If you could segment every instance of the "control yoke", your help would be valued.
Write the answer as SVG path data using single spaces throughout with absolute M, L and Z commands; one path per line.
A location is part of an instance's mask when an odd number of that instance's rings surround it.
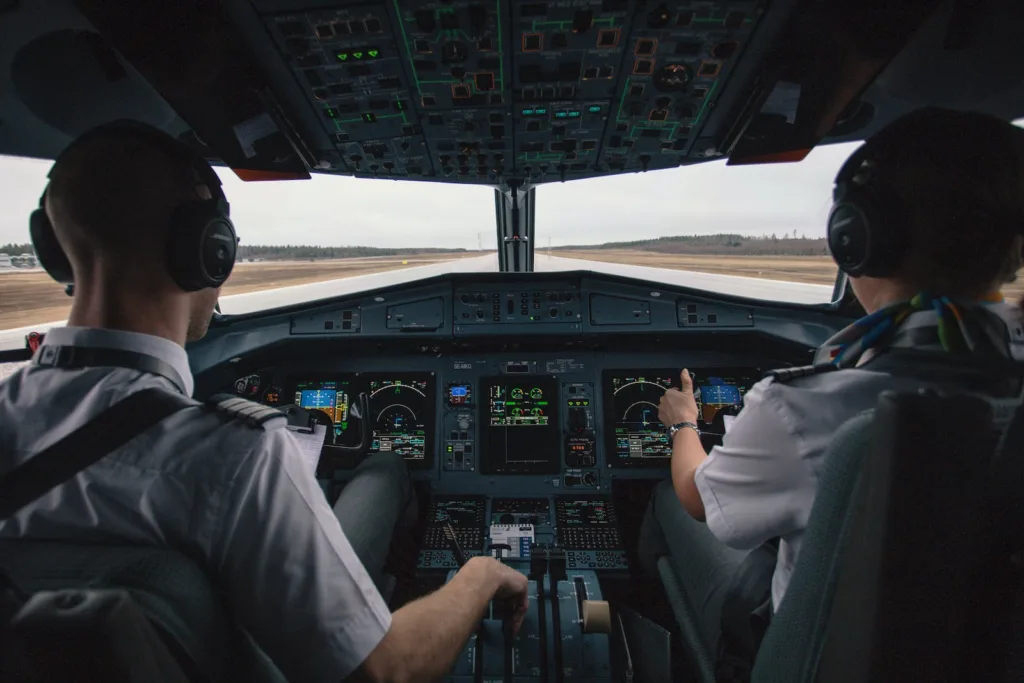
M 362 455 L 368 452 L 371 444 L 372 432 L 373 427 L 370 423 L 369 399 L 366 392 L 360 392 L 355 403 L 349 406 L 349 419 L 358 424 L 360 432 L 360 442 L 354 446 L 335 446 L 339 451 Z
M 334 426 L 330 416 L 322 410 L 304 409 L 297 406 L 287 406 L 281 409 L 288 419 L 289 426 L 297 427 L 301 430 L 309 431 L 314 423 L 323 425 L 327 428 L 326 444 L 330 446 L 337 451 L 362 455 L 368 452 L 371 444 L 373 427 L 369 422 L 369 399 L 367 393 L 361 392 L 353 404 L 349 406 L 348 415 L 349 420 L 359 425 L 360 435 L 359 444 L 352 446 L 346 446 L 334 443 Z

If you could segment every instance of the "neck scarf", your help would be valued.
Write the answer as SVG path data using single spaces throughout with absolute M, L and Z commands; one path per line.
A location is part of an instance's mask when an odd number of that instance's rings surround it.
M 814 363 L 831 363 L 841 368 L 856 367 L 867 354 L 888 347 L 909 347 L 960 354 L 972 354 L 1010 358 L 1011 354 L 1006 323 L 985 304 L 1003 302 L 999 294 L 985 296 L 981 301 L 952 300 L 948 297 L 919 293 L 908 301 L 896 303 L 863 317 L 830 338 L 816 353 Z

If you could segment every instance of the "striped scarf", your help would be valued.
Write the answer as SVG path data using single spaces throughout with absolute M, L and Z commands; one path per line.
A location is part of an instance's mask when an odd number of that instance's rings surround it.
M 867 352 L 887 347 L 912 347 L 917 349 L 943 351 L 956 354 L 973 354 L 1011 358 L 1008 332 L 1005 322 L 985 304 L 1003 302 L 999 294 L 985 296 L 982 301 L 955 301 L 947 297 L 919 293 L 908 301 L 896 303 L 863 317 L 830 338 L 816 353 L 814 363 L 831 363 L 841 368 L 856 367 Z

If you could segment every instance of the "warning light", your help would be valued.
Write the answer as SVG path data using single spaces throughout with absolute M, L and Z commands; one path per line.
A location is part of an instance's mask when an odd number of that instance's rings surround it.
M 359 51 L 355 52 L 353 52 L 352 55 L 354 59 L 362 59 L 363 55 L 363 52 Z
M 545 108 L 538 108 L 535 110 L 535 114 L 540 115 L 546 115 L 547 113 L 547 109 Z
M 532 109 L 523 109 L 522 111 L 522 115 L 525 116 L 530 116 L 534 115 L 535 111 Z
M 345 52 L 341 52 L 336 54 L 336 58 L 340 61 L 346 61 L 348 58 L 349 54 Z
M 555 118 L 566 118 L 568 115 L 568 113 L 564 111 L 559 111 L 554 114 Z
M 594 106 L 590 106 L 588 109 L 589 113 L 600 113 L 602 107 L 595 105 Z
M 375 114 L 371 113 L 362 113 L 361 117 L 364 123 L 371 124 L 377 121 Z
M 571 111 L 569 112 L 568 113 L 568 117 L 573 118 L 579 117 L 581 112 L 577 111 Z
M 379 51 L 375 50 L 371 50 L 367 52 L 370 58 L 375 58 L 379 55 Z

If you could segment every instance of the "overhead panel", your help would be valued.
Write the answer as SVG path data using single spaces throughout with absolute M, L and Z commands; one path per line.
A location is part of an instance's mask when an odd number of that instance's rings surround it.
M 288 0 L 256 0 L 270 34 L 344 162 L 325 171 L 370 176 L 498 185 L 512 178 L 537 183 L 678 166 L 717 155 L 717 149 L 694 149 L 697 136 L 708 139 L 707 127 L 715 99 L 761 16 L 764 3 L 752 0 L 649 3 L 620 0 L 581 0 L 553 2 L 475 0 L 305 3 L 292 12 Z

